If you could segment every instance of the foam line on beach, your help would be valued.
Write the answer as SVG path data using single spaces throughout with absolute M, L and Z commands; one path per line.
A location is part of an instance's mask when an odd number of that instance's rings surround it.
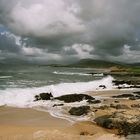
M 82 93 L 90 91 L 94 91 L 103 90 L 98 86 L 103 85 L 107 86 L 106 87 L 106 90 L 111 90 L 113 87 L 113 82 L 112 84 L 113 78 L 110 76 L 108 76 L 100 80 L 96 80 L 88 82 L 84 82 L 68 83 L 62 83 L 54 85 L 50 85 L 42 87 L 36 88 L 8 88 L 4 90 L 0 90 L 0 105 L 5 105 L 17 107 L 27 107 L 31 104 L 32 104 L 35 98 L 33 97 L 36 95 L 40 93 L 46 92 L 50 93 L 50 91 L 53 95 L 55 97 L 68 94 L 78 93 Z

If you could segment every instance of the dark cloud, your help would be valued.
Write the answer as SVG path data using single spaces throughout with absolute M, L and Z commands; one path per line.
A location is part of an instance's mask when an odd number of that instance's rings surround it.
M 0 24 L 8 30 L 17 36 L 21 37 L 21 44 L 17 44 L 14 39 L 2 36 L 0 36 L 0 49 L 2 52 L 6 51 L 13 54 L 14 53 L 18 58 L 18 54 L 22 55 L 22 57 L 27 56 L 28 59 L 32 58 L 33 59 L 42 61 L 49 60 L 53 59 L 61 61 L 85 58 L 110 59 L 111 58 L 115 61 L 126 61 L 126 59 L 130 57 L 132 61 L 138 61 L 140 60 L 137 54 L 140 50 L 140 15 L 139 17 L 140 9 L 140 0 L 119 0 L 115 1 L 111 0 L 76 0 L 78 1 L 70 0 L 58 0 L 54 1 L 50 0 L 10 0 L 10 5 L 8 0 L 0 0 Z M 126 48 L 126 45 L 131 47 Z

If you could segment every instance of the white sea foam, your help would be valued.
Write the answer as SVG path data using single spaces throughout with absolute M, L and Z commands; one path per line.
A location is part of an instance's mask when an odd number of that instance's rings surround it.
M 53 74 L 62 75 L 73 75 L 86 76 L 90 76 L 92 74 L 82 73 L 70 72 L 64 72 L 54 71 Z
M 96 73 L 98 74 L 93 74 L 93 76 L 98 77 L 103 77 L 105 75 L 102 73 Z
M 93 112 L 89 112 L 88 115 L 77 116 L 73 116 L 69 115 L 68 110 L 70 110 L 71 107 L 77 107 L 85 105 L 89 105 L 88 104 L 86 100 L 84 100 L 80 102 L 68 103 L 64 103 L 64 105 L 62 106 L 55 106 L 54 108 L 54 104 L 59 104 L 63 103 L 62 101 L 55 100 L 51 101 L 44 101 L 46 102 L 41 101 L 37 102 L 37 105 L 36 103 L 32 104 L 32 107 L 37 110 L 41 111 L 48 112 L 54 117 L 61 118 L 61 119 L 65 119 L 71 122 L 79 121 L 83 121 L 90 120 L 91 117 L 91 115 L 93 120 L 94 113 Z
M 27 89 L 19 88 L 8 88 L 4 90 L 0 90 L 0 105 L 5 105 L 17 107 L 30 107 L 36 102 L 33 102 L 34 98 L 34 96 L 40 93 L 45 92 L 51 92 L 55 98 L 56 97 L 62 95 L 76 93 L 81 93 L 85 92 L 90 91 L 100 90 L 99 85 L 105 85 L 106 87 L 106 89 L 111 89 L 113 88 L 113 84 L 112 82 L 113 78 L 110 76 L 108 76 L 100 80 L 98 80 L 87 82 L 68 83 L 61 83 L 59 84 L 46 86 L 38 88 L 25 88 Z
M 13 76 L 0 76 L 0 79 L 4 79 L 11 78 Z

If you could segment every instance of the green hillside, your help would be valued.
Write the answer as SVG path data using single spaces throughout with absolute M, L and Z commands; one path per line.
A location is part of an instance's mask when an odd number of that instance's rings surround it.
M 103 68 L 107 68 L 115 66 L 120 67 L 127 67 L 127 65 L 125 64 L 112 62 L 100 60 L 87 59 L 83 59 L 78 62 L 70 65 L 70 66 L 77 67 L 88 67 Z

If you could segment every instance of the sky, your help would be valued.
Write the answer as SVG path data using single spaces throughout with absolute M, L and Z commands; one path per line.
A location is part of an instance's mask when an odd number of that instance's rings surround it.
M 54 0 L 7 0 L 0 0 L 0 62 L 24 61 L 30 63 L 40 63 L 44 64 L 53 63 L 72 63 L 77 61 L 81 59 L 99 59 L 104 60 L 131 63 L 140 62 L 140 0 Z

